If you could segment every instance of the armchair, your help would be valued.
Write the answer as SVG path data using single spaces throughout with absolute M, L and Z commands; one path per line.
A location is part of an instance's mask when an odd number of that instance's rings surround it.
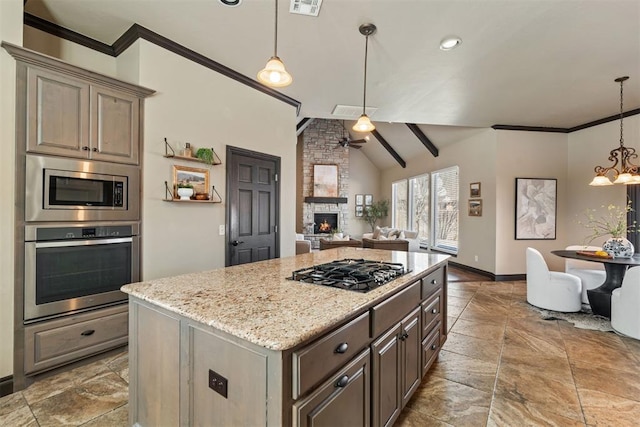
M 603 284 L 606 278 L 606 274 L 603 263 L 593 262 L 567 258 L 565 258 L 565 272 L 576 276 L 581 279 L 582 287 L 582 296 L 581 294 L 582 303 L 589 304 L 589 301 L 587 295 L 587 290 L 596 288 Z M 601 247 L 593 246 L 574 245 L 566 247 L 566 250 L 596 251 L 601 250 Z
M 640 267 L 631 267 L 625 274 L 621 287 L 613 290 L 611 297 L 611 325 L 614 330 L 622 334 L 636 339 L 640 339 L 640 312 L 637 307 L 640 307 Z
M 549 271 L 548 267 L 540 252 L 533 248 L 526 248 L 527 292 L 527 302 L 537 307 L 550 310 L 562 312 L 577 312 L 581 310 L 581 298 L 582 286 L 580 278 L 571 274 L 561 272 Z
M 311 242 L 307 240 L 304 239 L 304 235 L 296 233 L 296 255 L 307 253 L 311 253 Z

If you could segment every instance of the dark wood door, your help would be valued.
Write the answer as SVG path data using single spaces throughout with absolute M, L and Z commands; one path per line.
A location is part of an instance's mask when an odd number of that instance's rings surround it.
M 228 201 L 226 266 L 235 265 L 270 259 L 279 257 L 279 235 L 278 231 L 279 213 L 279 185 L 278 178 L 280 170 L 280 158 L 256 152 L 227 146 L 227 193 Z

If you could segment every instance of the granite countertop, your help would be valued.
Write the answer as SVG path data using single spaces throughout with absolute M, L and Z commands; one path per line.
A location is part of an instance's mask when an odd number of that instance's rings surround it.
M 123 292 L 198 322 L 215 328 L 266 348 L 279 351 L 290 349 L 378 301 L 419 276 L 425 271 L 442 263 L 450 257 L 446 255 L 379 250 L 346 247 L 259 262 L 131 284 L 122 287 Z M 346 258 L 350 258 L 402 263 L 413 271 L 368 293 L 363 293 L 288 280 L 294 270 Z

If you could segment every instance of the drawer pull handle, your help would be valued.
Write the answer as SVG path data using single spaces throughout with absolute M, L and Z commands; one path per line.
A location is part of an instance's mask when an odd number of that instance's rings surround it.
M 84 151 L 89 151 L 89 147 L 87 146 L 83 146 L 82 149 Z
M 92 149 L 93 152 L 98 152 L 98 148 L 95 147 L 93 148 Z
M 348 348 L 348 343 L 344 342 L 344 343 L 339 344 L 334 351 L 336 353 L 342 354 L 346 352 Z
M 437 346 L 436 344 L 432 344 L 431 346 L 431 350 L 436 350 Z
M 409 337 L 409 335 L 405 330 L 400 337 L 400 340 L 404 341 L 405 340 Z
M 83 336 L 89 336 L 94 334 L 95 332 L 95 330 L 91 329 L 89 330 L 84 331 L 80 334 Z
M 336 383 L 335 386 L 339 388 L 343 388 L 344 387 L 348 384 L 349 378 L 347 375 L 343 375 Z
M 437 314 L 437 308 L 433 308 L 431 312 L 433 313 L 431 314 Z

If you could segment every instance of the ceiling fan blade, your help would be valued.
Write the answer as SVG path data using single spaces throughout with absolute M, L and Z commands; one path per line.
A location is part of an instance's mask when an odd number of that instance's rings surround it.
M 349 148 L 358 149 L 358 150 L 362 148 L 362 146 L 358 145 L 351 145 L 353 142 L 349 145 Z
M 367 142 L 367 141 L 363 139 L 358 139 L 360 140 L 356 140 L 350 141 L 350 144 L 362 144 Z

